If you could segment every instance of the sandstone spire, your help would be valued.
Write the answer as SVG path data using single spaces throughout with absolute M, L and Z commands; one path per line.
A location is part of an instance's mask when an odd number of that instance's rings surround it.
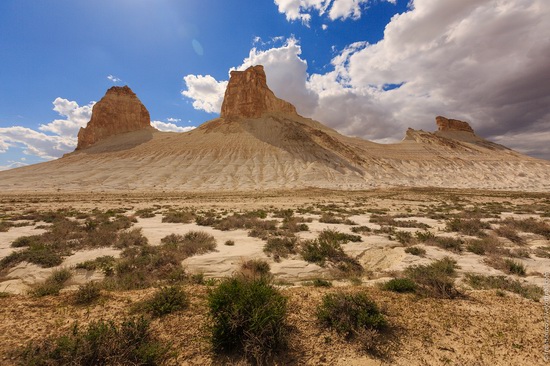
M 436 123 L 438 127 L 438 131 L 461 131 L 465 132 L 474 133 L 474 131 L 471 127 L 467 122 L 459 121 L 461 120 L 448 119 L 442 116 L 436 116 Z
M 275 112 L 293 114 L 297 113 L 295 107 L 290 103 L 276 97 L 267 85 L 265 72 L 263 66 L 258 65 L 250 67 L 244 71 L 232 71 L 230 79 L 225 94 L 220 116 L 226 119 L 251 118 L 260 118 L 264 113 Z
M 150 128 L 150 116 L 148 111 L 133 91 L 127 86 L 120 87 L 114 86 L 107 91 L 105 95 L 99 102 L 94 105 L 92 112 L 92 116 L 86 127 L 79 130 L 78 137 L 78 142 L 76 150 L 84 149 L 93 145 L 101 140 L 111 136 L 143 129 Z

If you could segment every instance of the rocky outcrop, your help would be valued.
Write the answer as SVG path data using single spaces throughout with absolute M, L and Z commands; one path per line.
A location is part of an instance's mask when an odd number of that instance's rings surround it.
M 448 119 L 442 116 L 436 116 L 436 123 L 438 127 L 438 131 L 461 131 L 465 132 L 474 133 L 474 131 L 468 123 L 458 120 L 452 119 Z
M 134 131 L 151 128 L 150 123 L 150 116 L 148 111 L 133 91 L 127 86 L 120 87 L 114 86 L 107 91 L 105 95 L 99 102 L 94 105 L 92 112 L 92 116 L 86 127 L 79 130 L 78 137 L 78 142 L 76 150 L 85 149 L 108 137 Z
M 295 107 L 290 103 L 276 97 L 267 85 L 265 72 L 263 66 L 258 65 L 250 67 L 244 71 L 232 71 L 228 85 L 225 94 L 220 116 L 226 120 L 230 120 L 242 118 L 258 118 L 267 113 L 276 113 L 297 114 Z

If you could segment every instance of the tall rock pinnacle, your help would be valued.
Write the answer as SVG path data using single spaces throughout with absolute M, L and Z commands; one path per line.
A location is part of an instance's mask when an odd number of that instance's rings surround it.
M 111 136 L 143 129 L 150 128 L 150 116 L 148 111 L 133 91 L 127 86 L 120 87 L 114 86 L 107 91 L 105 95 L 99 102 L 95 104 L 92 110 L 92 116 L 86 127 L 79 130 L 78 137 L 78 142 L 76 150 L 84 149 L 93 145 L 101 140 Z
M 244 71 L 232 71 L 228 85 L 225 93 L 224 100 L 222 105 L 220 117 L 230 120 L 241 118 L 260 118 L 264 113 L 275 112 L 293 114 L 297 114 L 296 109 L 292 104 L 276 97 L 267 85 L 265 72 L 263 66 L 258 65 L 250 67 Z
M 438 131 L 461 131 L 465 132 L 474 133 L 474 131 L 468 123 L 458 120 L 452 119 L 448 119 L 442 116 L 436 116 L 436 123 L 438 127 Z

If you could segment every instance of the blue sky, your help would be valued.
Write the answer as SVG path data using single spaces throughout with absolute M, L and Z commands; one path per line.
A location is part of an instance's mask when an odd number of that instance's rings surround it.
M 346 134 L 381 142 L 393 142 L 401 139 L 408 128 L 435 130 L 434 117 L 439 114 L 468 121 L 480 135 L 534 156 L 550 159 L 550 21 L 550 6 L 547 0 L 394 0 L 266 0 L 262 1 L 178 0 L 2 0 L 0 7 L 0 169 L 49 160 L 74 149 L 77 129 L 88 121 L 93 101 L 99 100 L 111 85 L 129 85 L 148 108 L 155 126 L 165 130 L 184 131 L 217 116 L 229 70 L 264 63 L 269 84 L 277 95 L 295 104 L 301 114 L 314 118 Z

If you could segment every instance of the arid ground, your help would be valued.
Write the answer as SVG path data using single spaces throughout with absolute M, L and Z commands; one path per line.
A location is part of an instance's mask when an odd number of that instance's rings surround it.
M 288 299 L 288 347 L 269 360 L 272 364 L 321 365 L 544 365 L 545 327 L 545 272 L 550 271 L 550 193 L 536 193 L 427 189 L 387 189 L 349 192 L 312 189 L 247 193 L 10 194 L 0 195 L 0 364 L 24 364 L 20 351 L 29 344 L 70 333 L 76 323 L 82 326 L 100 320 L 120 321 L 143 314 L 136 305 L 153 294 L 161 286 L 178 284 L 190 299 L 188 308 L 150 320 L 154 336 L 170 344 L 174 355 L 164 363 L 177 365 L 248 364 L 240 355 L 219 355 L 211 350 L 207 296 L 223 279 L 242 272 L 242 265 L 252 258 L 268 262 L 274 286 Z M 389 326 L 368 338 L 346 337 L 320 324 L 315 313 L 324 295 L 337 292 L 364 293 L 377 304 Z M 432 286 L 425 271 L 434 263 L 452 263 L 444 287 Z M 100 297 L 83 305 L 74 300 L 79 292 L 89 282 L 100 284 Z M 142 265 L 145 248 L 159 257 L 170 255 L 178 264 Z M 418 287 L 403 294 L 383 284 L 395 278 L 412 280 Z M 52 275 L 60 270 L 69 273 L 56 291 L 49 291 Z M 320 253 L 319 244 L 330 237 L 337 249 L 335 255 Z M 170 241 L 196 245 L 186 253 L 167 250 Z M 201 246 L 191 239 L 201 237 L 207 244 Z M 121 268 L 131 268 L 124 276 Z

